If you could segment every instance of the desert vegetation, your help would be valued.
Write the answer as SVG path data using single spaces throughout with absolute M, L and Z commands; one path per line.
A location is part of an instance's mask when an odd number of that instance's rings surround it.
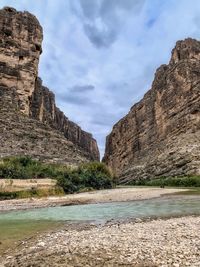
M 28 189 L 24 190 L 4 190 L 4 187 L 0 188 L 0 199 L 18 198 L 39 196 L 57 195 L 66 193 L 70 193 L 86 191 L 97 189 L 112 188 L 115 184 L 115 180 L 109 168 L 105 164 L 97 162 L 84 163 L 77 167 L 71 167 L 59 164 L 49 164 L 38 161 L 26 156 L 21 157 L 11 157 L 2 159 L 0 163 L 0 179 L 6 179 L 8 185 L 7 187 L 13 188 L 13 180 L 18 179 L 22 180 L 31 179 L 31 181 L 35 181 L 35 184 Z M 43 188 L 38 188 L 37 180 L 46 179 L 46 178 L 55 180 L 56 182 L 53 187 Z
M 167 186 L 176 187 L 200 187 L 200 176 L 186 176 L 182 177 L 164 177 L 153 179 L 129 181 L 129 185 L 144 186 L 158 186 L 163 187 Z

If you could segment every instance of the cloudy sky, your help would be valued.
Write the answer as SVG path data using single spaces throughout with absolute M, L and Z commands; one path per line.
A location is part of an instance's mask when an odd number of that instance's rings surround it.
M 40 62 L 39 74 L 43 81 L 44 85 L 48 86 L 56 95 L 57 106 L 72 120 L 77 123 L 85 130 L 91 132 L 97 140 L 102 156 L 104 151 L 105 137 L 111 131 L 113 124 L 126 114 L 134 103 L 141 99 L 143 95 L 151 86 L 155 70 L 160 65 L 169 61 L 171 50 L 177 40 L 192 37 L 200 39 L 200 0 L 194 0 L 33 0 L 0 0 L 0 7 L 7 6 L 12 6 L 19 10 L 26 10 L 36 15 L 43 27 L 44 32 L 43 51 Z

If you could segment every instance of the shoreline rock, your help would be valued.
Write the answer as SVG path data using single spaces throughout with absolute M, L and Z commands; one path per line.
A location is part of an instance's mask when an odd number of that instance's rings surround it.
M 104 266 L 108 267 L 113 266 L 135 266 L 174 267 L 189 266 L 196 267 L 200 266 L 200 240 L 199 236 L 200 226 L 200 216 L 187 216 L 189 217 L 174 218 L 163 220 L 159 219 L 146 222 L 126 223 L 107 225 L 100 227 L 94 227 L 87 229 L 78 230 L 74 229 L 65 229 L 56 231 L 50 234 L 41 235 L 35 240 L 31 244 L 27 244 L 19 249 L 21 251 L 16 251 L 2 260 L 2 266 L 8 267 L 15 266 L 27 267 L 30 266 L 50 266 L 53 261 L 55 267 L 60 266 Z

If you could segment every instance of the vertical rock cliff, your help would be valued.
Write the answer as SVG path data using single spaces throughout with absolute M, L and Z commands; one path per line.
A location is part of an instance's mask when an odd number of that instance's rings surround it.
M 0 11 L 0 108 L 0 156 L 27 154 L 53 162 L 76 163 L 92 160 L 99 160 L 99 153 L 96 141 L 91 134 L 84 131 L 76 124 L 71 121 L 56 107 L 54 94 L 47 88 L 43 86 L 40 78 L 38 78 L 38 66 L 40 54 L 42 53 L 42 43 L 43 35 L 42 28 L 35 16 L 27 12 L 17 12 L 14 8 L 6 7 Z
M 196 174 L 200 174 L 200 42 L 189 38 L 183 41 L 178 41 L 172 52 L 171 60 L 168 65 L 162 65 L 156 72 L 152 87 L 145 95 L 141 101 L 133 106 L 128 114 L 117 123 L 115 124 L 111 133 L 107 138 L 105 155 L 103 160 L 113 169 L 120 178 L 122 182 L 127 182 L 138 179 L 145 179 L 166 176 L 172 176 Z
M 29 115 L 33 118 L 38 120 L 60 131 L 68 140 L 82 148 L 89 153 L 90 153 L 92 158 L 99 161 L 99 153 L 97 145 L 96 140 L 94 140 L 91 134 L 84 131 L 76 124 L 68 119 L 64 114 L 64 113 L 57 108 L 55 104 L 55 95 L 47 88 L 42 85 L 42 80 L 39 78 L 37 78 L 35 84 L 35 88 L 32 95 L 30 99 L 30 104 Z
M 43 37 L 42 29 L 38 21 L 34 16 L 27 12 L 16 12 L 16 10 L 12 8 L 7 7 L 0 11 L 0 79 L 1 83 L 6 87 L 11 88 L 15 88 L 17 94 L 19 98 L 19 108 L 24 114 L 28 115 L 30 106 L 29 103 L 29 98 L 33 93 L 35 86 L 35 80 L 38 73 L 38 69 L 39 57 L 42 51 L 41 49 L 41 45 Z

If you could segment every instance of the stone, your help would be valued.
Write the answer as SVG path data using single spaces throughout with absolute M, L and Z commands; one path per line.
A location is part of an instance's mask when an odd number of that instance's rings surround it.
M 134 105 L 126 116 L 114 125 L 111 133 L 107 136 L 106 143 L 106 150 L 103 160 L 107 165 L 111 167 L 122 183 L 127 183 L 133 180 L 147 179 L 159 177 L 193 175 L 200 175 L 200 86 L 199 82 L 200 74 L 200 41 L 189 38 L 182 41 L 178 41 L 175 47 L 172 51 L 171 59 L 168 65 L 162 65 L 156 72 L 154 80 L 151 88 L 144 96 L 142 100 Z
M 44 241 L 43 243 L 42 241 L 38 243 L 37 246 L 42 247 L 44 247 L 46 245 Z
M 58 228 L 47 237 L 47 232 L 43 233 L 28 242 L 28 248 L 24 247 L 16 247 L 16 249 L 8 252 L 13 256 L 7 260 L 6 256 L 2 259 L 2 263 L 7 262 L 7 266 L 19 266 L 23 267 L 32 266 L 51 266 L 53 261 L 54 266 L 134 266 L 144 266 L 148 267 L 169 266 L 199 266 L 199 255 L 194 255 L 194 251 L 198 250 L 200 243 L 199 238 L 193 239 L 192 236 L 200 231 L 200 216 L 193 217 L 188 216 L 186 217 L 157 220 L 135 224 L 131 222 L 128 223 L 122 222 L 120 228 L 116 227 L 115 222 L 110 226 L 88 228 L 80 230 L 79 228 L 72 230 L 69 226 L 69 231 L 64 231 Z M 41 239 L 47 246 L 33 250 L 31 246 L 37 247 Z M 168 227 L 175 221 L 178 228 L 172 230 Z M 191 238 L 192 242 L 188 242 L 188 240 L 183 237 L 183 233 Z M 188 251 L 188 254 L 181 258 L 184 251 Z M 163 238 L 163 232 L 167 232 L 166 238 Z M 187 227 L 183 226 L 182 222 L 186 223 Z M 17 256 L 20 249 L 20 257 Z M 157 235 L 154 234 L 156 231 Z
M 23 155 L 29 155 L 34 158 L 49 162 L 63 163 L 73 165 L 93 160 L 99 161 L 99 152 L 96 140 L 92 136 L 91 134 L 84 131 L 76 124 L 68 119 L 59 109 L 55 103 L 55 95 L 49 89 L 42 85 L 42 81 L 38 76 L 38 68 L 39 58 L 42 51 L 43 30 L 36 17 L 28 12 L 18 12 L 14 8 L 6 7 L 0 11 L 0 110 L 0 157 Z

